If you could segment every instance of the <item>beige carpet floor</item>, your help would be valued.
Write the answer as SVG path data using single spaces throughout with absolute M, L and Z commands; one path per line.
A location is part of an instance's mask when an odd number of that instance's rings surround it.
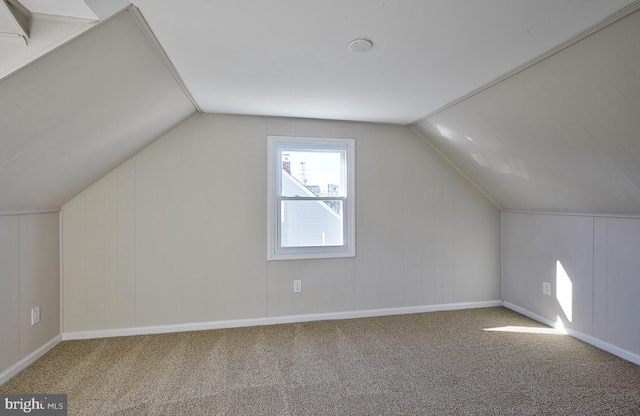
M 483 309 L 195 332 L 63 342 L 27 369 L 0 387 L 0 393 L 68 393 L 70 415 L 640 415 L 640 367 L 564 335 L 492 331 L 484 329 L 509 326 L 547 328 L 527 318 L 503 308 Z

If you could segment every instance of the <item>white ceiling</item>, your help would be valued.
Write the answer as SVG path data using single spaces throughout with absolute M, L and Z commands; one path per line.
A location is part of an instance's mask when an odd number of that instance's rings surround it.
M 408 124 L 425 116 L 533 58 L 544 53 L 632 2 L 628 0 L 536 0 L 429 0 L 337 0 L 315 1 L 307 0 L 235 1 L 190 0 L 174 1 L 134 0 L 203 112 L 250 114 L 356 120 Z M 361 37 L 373 40 L 373 50 L 363 54 L 350 53 L 346 47 L 350 41 Z

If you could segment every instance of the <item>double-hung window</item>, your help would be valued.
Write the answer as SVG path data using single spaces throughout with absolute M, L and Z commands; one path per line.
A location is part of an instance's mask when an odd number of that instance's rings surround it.
M 275 260 L 341 257 L 355 257 L 355 139 L 348 139 L 268 136 L 268 260 Z

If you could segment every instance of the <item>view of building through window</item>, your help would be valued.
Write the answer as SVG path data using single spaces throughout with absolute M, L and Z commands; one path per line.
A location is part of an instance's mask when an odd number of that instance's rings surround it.
M 354 200 L 355 178 L 354 174 L 355 158 L 355 140 L 344 138 L 326 138 L 269 136 L 268 181 L 269 196 L 268 213 L 268 260 L 277 260 L 314 258 L 355 257 L 355 204 Z
M 280 211 L 281 247 L 343 246 L 344 242 L 343 229 L 343 200 L 324 200 L 319 198 L 343 196 L 343 152 L 338 150 L 309 150 L 295 151 L 282 149 L 280 157 L 282 162 L 281 196 L 288 197 L 318 198 L 313 200 L 282 200 Z
M 288 173 L 296 179 L 307 189 L 313 193 L 316 197 L 330 196 L 328 197 L 344 196 L 342 172 L 342 153 L 338 151 L 283 151 L 281 156 L 282 158 L 282 170 Z M 323 201 L 337 213 L 340 214 L 342 205 L 337 201 Z M 282 196 L 303 196 L 301 195 L 285 195 L 283 192 Z

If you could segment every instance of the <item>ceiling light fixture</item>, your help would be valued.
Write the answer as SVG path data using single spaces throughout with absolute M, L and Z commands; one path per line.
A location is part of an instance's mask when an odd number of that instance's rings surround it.
M 365 52 L 371 49 L 373 45 L 371 41 L 366 39 L 358 39 L 351 41 L 348 46 L 350 51 L 355 52 Z

